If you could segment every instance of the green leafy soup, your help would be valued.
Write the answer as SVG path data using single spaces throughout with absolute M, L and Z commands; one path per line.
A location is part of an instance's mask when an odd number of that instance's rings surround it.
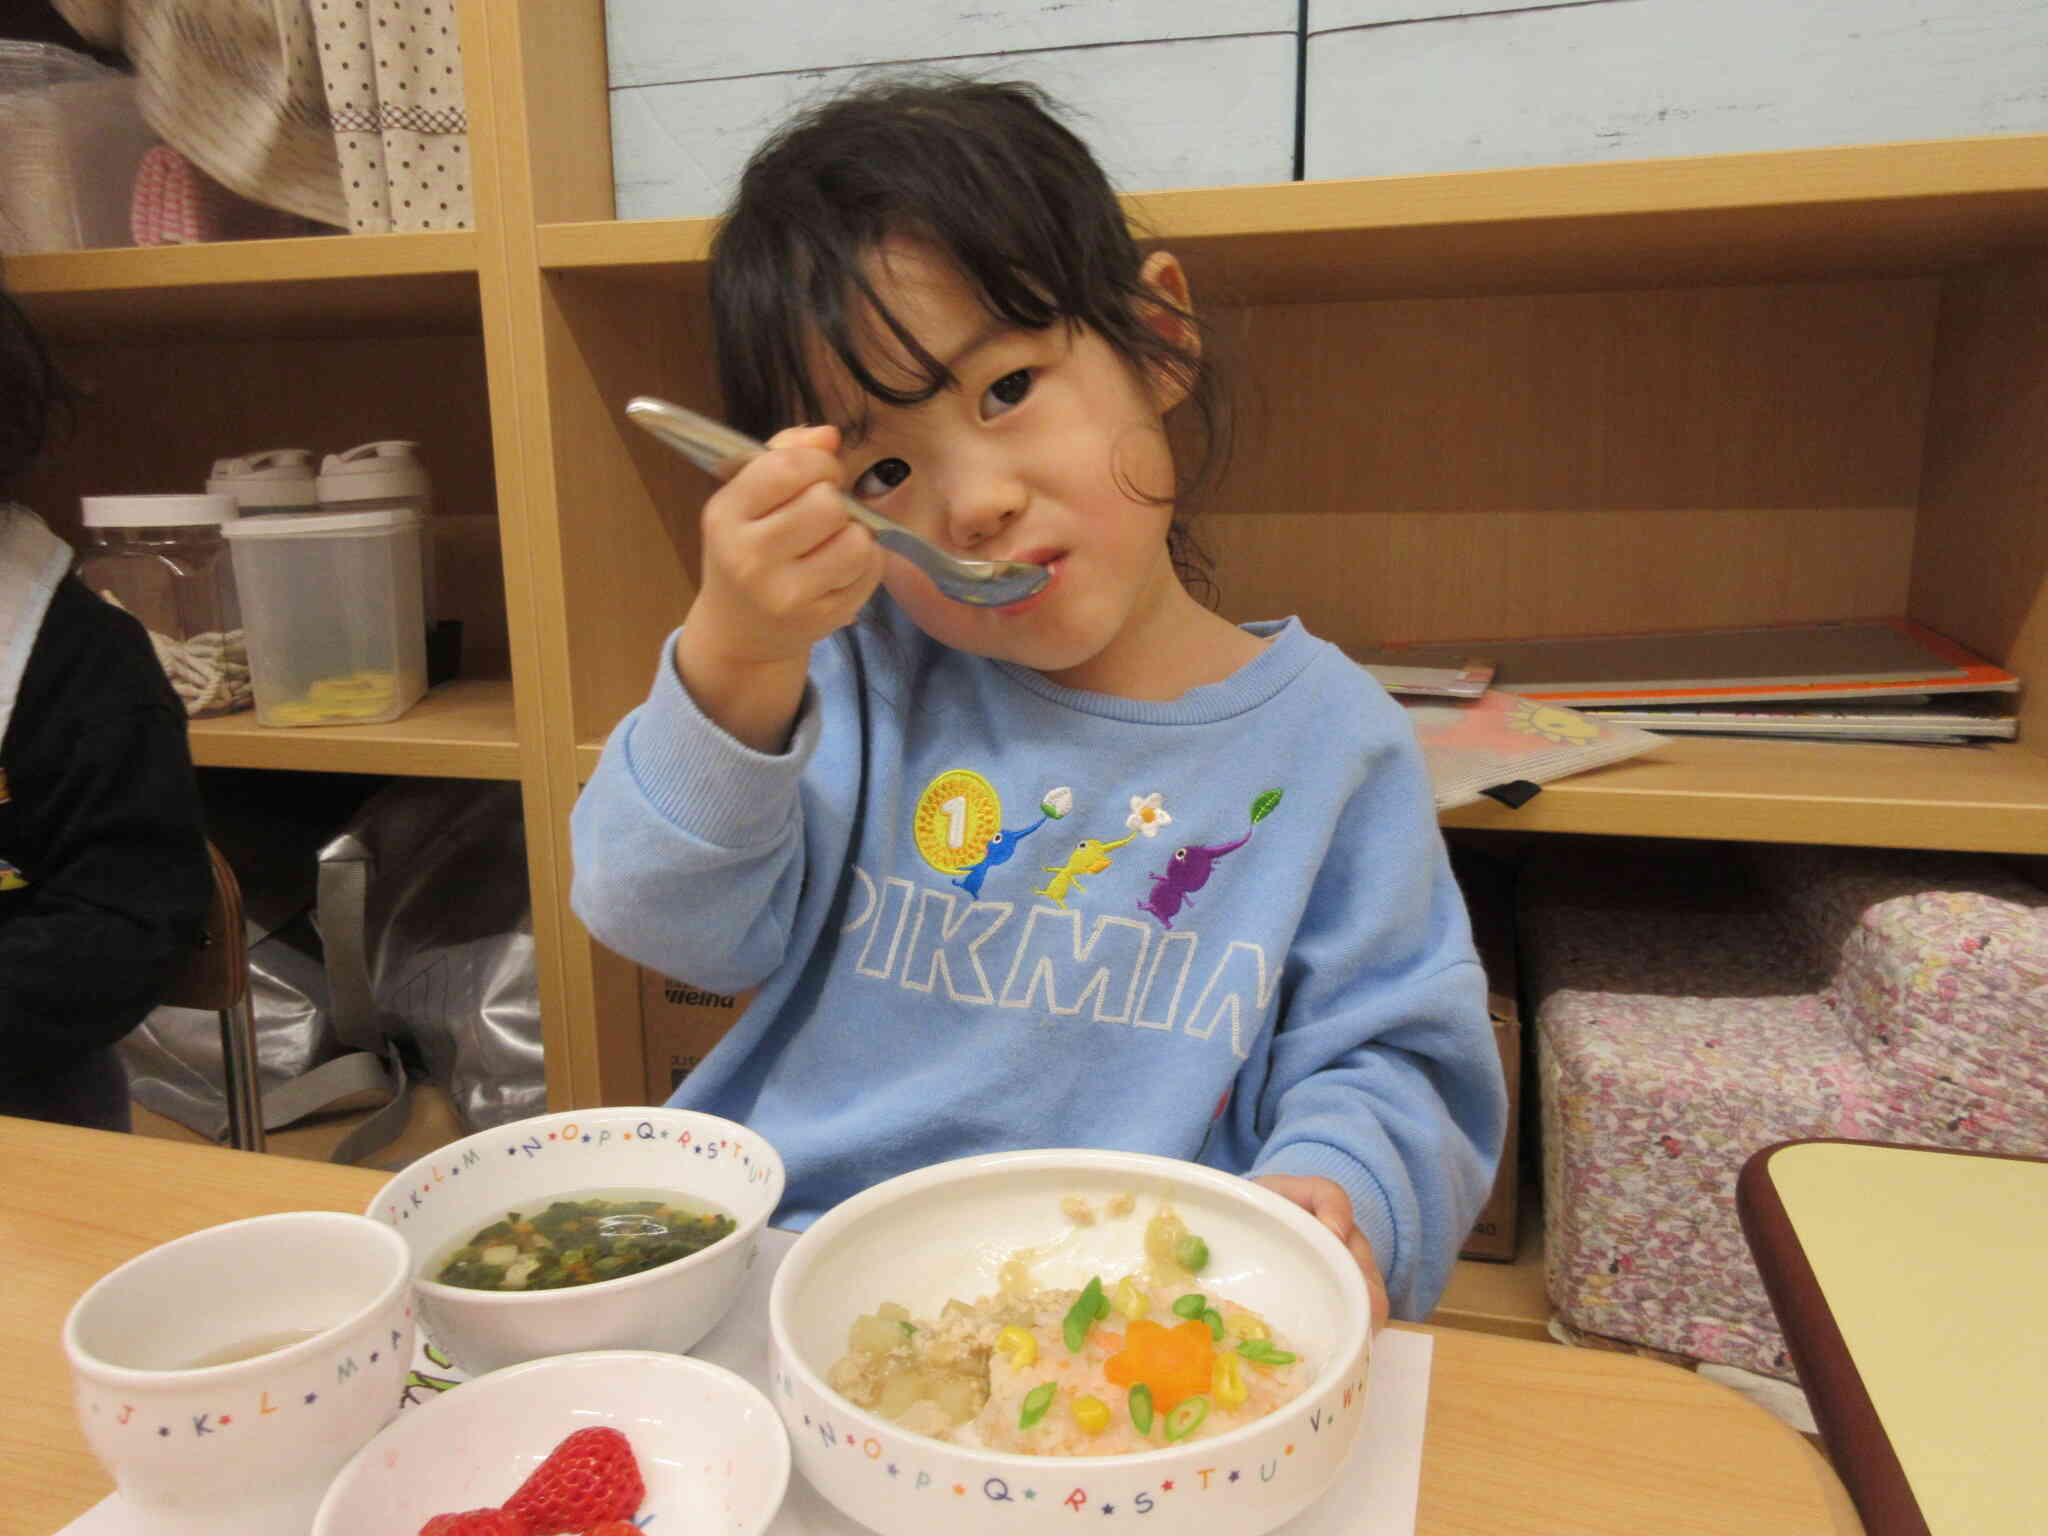
M 735 1231 L 736 1219 L 712 1204 L 659 1193 L 609 1192 L 559 1197 L 532 1215 L 514 1209 L 453 1247 L 430 1272 L 440 1284 L 495 1291 L 528 1291 L 554 1289 L 625 1277 L 693 1255 Z

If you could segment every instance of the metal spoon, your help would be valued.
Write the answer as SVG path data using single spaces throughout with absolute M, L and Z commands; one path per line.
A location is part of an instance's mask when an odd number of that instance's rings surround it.
M 945 596 L 961 603 L 984 606 L 1000 606 L 1019 601 L 1042 589 L 1051 575 L 1045 567 L 1023 562 L 961 559 L 949 554 L 841 493 L 851 518 L 871 531 L 882 546 L 904 556 L 926 572 Z M 627 417 L 721 481 L 729 478 L 745 461 L 766 451 L 763 445 L 729 427 L 667 401 L 643 396 L 631 399 L 624 409 Z

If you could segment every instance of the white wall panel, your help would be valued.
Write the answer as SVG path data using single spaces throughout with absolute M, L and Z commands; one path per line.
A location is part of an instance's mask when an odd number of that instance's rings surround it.
M 1305 175 L 1326 178 L 1718 153 L 2048 130 L 2048 5 L 2035 0 L 1612 0 L 1313 34 L 1307 47 Z M 1345 0 L 1318 0 L 1319 14 Z
M 1115 183 L 1123 190 L 1284 181 L 1292 176 L 1297 50 L 1292 32 L 1273 36 L 1158 42 L 1014 54 L 961 61 L 963 71 L 992 78 L 1032 80 L 1069 108 L 1068 122 L 1089 143 Z M 611 95 L 616 212 L 619 218 L 700 216 L 720 211 L 745 159 L 759 141 L 803 101 L 838 89 L 867 72 L 855 69 L 783 73 L 617 90 Z
M 743 7 L 726 0 L 606 0 L 610 83 L 616 88 L 761 74 L 790 69 L 831 69 L 901 60 L 929 60 L 1107 44 L 1296 31 L 1299 16 L 1296 0 L 970 0 L 885 0 L 855 5 L 842 0 L 754 0 Z
M 1521 10 L 1543 9 L 1563 5 L 1638 3 L 1638 0 L 1307 0 L 1307 29 L 1310 34 L 1351 27 L 1398 23 L 1455 16 Z

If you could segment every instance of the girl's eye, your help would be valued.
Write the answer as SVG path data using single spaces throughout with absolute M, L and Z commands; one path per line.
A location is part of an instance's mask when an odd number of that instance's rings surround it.
M 853 487 L 853 493 L 857 498 L 866 499 L 882 496 L 908 479 L 911 473 L 910 465 L 899 458 L 889 458 L 877 462 L 857 479 Z
M 983 416 L 988 417 L 1000 415 L 1022 401 L 1029 392 L 1032 384 L 1032 371 L 1028 368 L 1014 371 L 1000 378 L 988 388 L 983 397 Z

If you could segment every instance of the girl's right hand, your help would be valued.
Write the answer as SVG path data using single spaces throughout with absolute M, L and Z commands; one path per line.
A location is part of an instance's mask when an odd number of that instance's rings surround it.
M 680 677 L 703 712 L 744 742 L 764 751 L 780 751 L 800 704 L 811 645 L 853 620 L 881 580 L 884 556 L 870 533 L 851 520 L 841 499 L 836 427 L 788 428 L 769 441 L 767 452 L 747 464 L 707 500 L 702 516 L 702 584 L 675 644 Z

